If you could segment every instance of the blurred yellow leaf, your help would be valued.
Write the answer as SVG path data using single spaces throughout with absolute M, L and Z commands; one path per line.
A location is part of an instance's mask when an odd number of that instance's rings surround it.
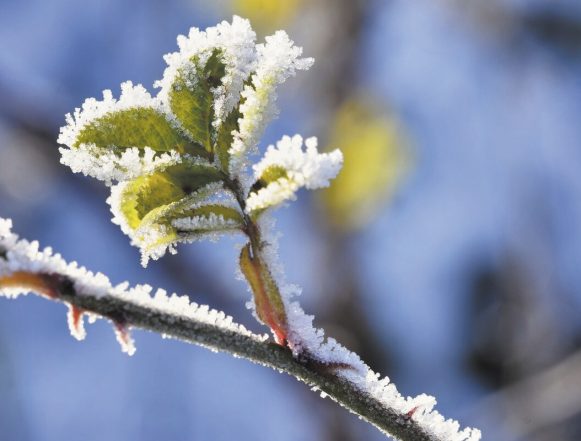
M 368 99 L 357 97 L 348 100 L 338 109 L 332 122 L 329 137 L 329 148 L 340 148 L 344 156 L 344 167 L 331 186 L 321 194 L 331 224 L 343 231 L 359 228 L 366 224 L 383 204 L 392 194 L 409 166 L 411 154 L 396 121 L 384 111 L 378 108 Z
M 248 18 L 259 31 L 266 33 L 285 27 L 292 20 L 303 2 L 303 0 L 232 0 L 232 5 L 234 12 Z

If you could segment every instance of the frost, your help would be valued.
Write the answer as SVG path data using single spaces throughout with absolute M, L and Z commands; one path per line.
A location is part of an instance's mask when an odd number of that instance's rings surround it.
M 160 154 L 149 148 L 139 149 L 134 147 L 126 149 L 119 155 L 113 152 L 97 153 L 97 148 L 93 145 L 82 145 L 74 149 L 60 148 L 61 158 L 61 163 L 70 167 L 74 173 L 80 173 L 103 181 L 108 185 L 112 185 L 113 181 L 126 181 L 154 171 L 160 171 L 169 166 L 182 162 L 185 157 L 174 151 Z
M 317 138 L 309 138 L 305 141 L 306 151 L 302 150 L 303 140 L 301 136 L 297 135 L 291 137 L 286 136 L 276 143 L 276 147 L 272 145 L 268 147 L 263 159 L 253 167 L 255 179 L 259 180 L 265 171 L 272 167 L 280 167 L 285 170 L 287 176 L 281 177 L 255 193 L 251 193 L 247 201 L 247 211 L 253 211 L 277 205 L 286 200 L 295 199 L 295 194 L 299 188 L 315 189 L 329 186 L 331 180 L 338 174 L 343 162 L 343 158 L 339 149 L 329 153 L 317 153 Z
M 177 219 L 172 221 L 172 225 L 179 230 L 189 231 L 206 230 L 211 231 L 234 230 L 239 227 L 239 223 L 231 219 L 226 219 L 221 215 L 217 215 L 212 213 L 207 216 L 197 216 Z
M 251 77 L 252 83 L 245 86 L 242 92 L 243 101 L 240 106 L 242 116 L 239 120 L 239 129 L 234 135 L 234 140 L 230 149 L 233 159 L 231 163 L 231 173 L 239 175 L 244 165 L 244 154 L 255 151 L 259 139 L 267 123 L 276 116 L 277 112 L 275 105 L 276 99 L 276 87 L 295 74 L 296 70 L 308 70 L 314 62 L 314 58 L 299 58 L 302 53 L 302 48 L 295 46 L 284 31 L 278 31 L 273 35 L 266 38 L 266 43 L 257 45 L 258 57 L 256 71 Z

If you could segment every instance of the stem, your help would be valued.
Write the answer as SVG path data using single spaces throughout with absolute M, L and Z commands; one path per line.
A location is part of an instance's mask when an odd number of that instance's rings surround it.
M 263 248 L 264 244 L 258 225 L 246 211 L 246 199 L 238 181 L 225 177 L 225 184 L 234 194 L 243 214 L 244 226 L 244 232 L 249 240 L 249 247 L 242 250 L 240 261 L 240 267 L 252 290 L 257 314 L 261 321 L 271 328 L 275 336 L 276 342 L 283 346 L 287 346 L 288 325 L 284 303 L 278 287 L 263 256 Z
M 215 350 L 223 351 L 273 369 L 284 372 L 305 383 L 313 389 L 324 393 L 334 401 L 374 426 L 384 433 L 403 441 L 439 441 L 435 437 L 429 434 L 410 416 L 398 414 L 395 410 L 386 407 L 353 384 L 329 370 L 315 364 L 303 363 L 295 359 L 288 348 L 259 339 L 255 336 L 188 318 L 181 315 L 153 310 L 136 302 L 121 299 L 110 292 L 98 297 L 77 293 L 71 280 L 58 274 L 42 274 L 44 280 L 52 279 L 54 290 L 49 298 L 68 303 L 87 312 L 107 318 L 128 328 L 138 328 L 150 331 Z

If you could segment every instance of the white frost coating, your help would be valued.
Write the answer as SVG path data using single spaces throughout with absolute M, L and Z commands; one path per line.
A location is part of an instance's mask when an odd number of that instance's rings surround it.
M 125 149 L 120 156 L 112 152 L 104 152 L 100 148 L 98 153 L 95 145 L 82 145 L 77 148 L 60 148 L 61 158 L 61 163 L 70 167 L 74 173 L 80 173 L 103 181 L 110 186 L 115 181 L 119 182 L 133 179 L 139 176 L 161 170 L 169 166 L 182 162 L 184 157 L 174 151 L 160 154 L 149 148 L 139 149 L 134 147 Z
M 317 139 L 312 137 L 305 140 L 306 152 L 302 150 L 303 140 L 301 136 L 296 135 L 292 137 L 285 136 L 274 146 L 269 146 L 262 160 L 253 166 L 255 179 L 259 179 L 266 170 L 274 166 L 281 167 L 286 170 L 287 177 L 282 177 L 256 192 L 251 194 L 247 201 L 247 210 L 252 211 L 277 205 L 286 200 L 294 200 L 296 191 L 300 188 L 315 189 L 329 186 L 331 180 L 338 174 L 343 162 L 342 153 L 338 150 L 328 153 L 318 153 L 317 148 Z
M 366 365 L 357 354 L 350 351 L 331 338 L 325 338 L 324 331 L 313 326 L 313 316 L 307 315 L 293 298 L 300 293 L 300 288 L 287 282 L 278 258 L 278 238 L 279 234 L 275 233 L 274 222 L 268 215 L 263 215 L 260 221 L 260 227 L 264 241 L 269 245 L 264 248 L 263 256 L 280 290 L 287 314 L 289 345 L 295 355 L 307 353 L 326 364 L 334 364 L 340 366 L 335 372 L 381 403 L 404 417 L 413 419 L 427 432 L 442 441 L 477 441 L 481 439 L 481 433 L 478 429 L 466 428 L 461 431 L 458 421 L 446 419 L 434 409 L 436 402 L 434 397 L 424 394 L 414 397 L 405 397 L 400 394 L 395 386 L 387 377 L 381 378 Z
M 248 20 L 234 16 L 231 24 L 224 21 L 201 32 L 198 28 L 191 28 L 188 37 L 181 35 L 177 38 L 179 51 L 165 55 L 164 58 L 168 65 L 161 80 L 157 81 L 153 86 L 161 88 L 159 96 L 165 102 L 169 102 L 168 96 L 179 70 L 184 68 L 188 69 L 193 67 L 191 60 L 194 56 L 198 58 L 200 67 L 204 65 L 214 49 L 221 50 L 221 60 L 225 66 L 225 74 L 221 81 L 221 85 L 214 89 L 214 111 L 215 115 L 214 126 L 218 127 L 226 116 L 232 111 L 239 101 L 244 82 L 254 69 L 257 58 L 255 44 L 256 36 Z
M 24 287 L 7 289 L 2 287 L 2 278 L 9 276 L 17 272 L 25 272 L 35 274 L 57 274 L 68 278 L 73 282 L 73 286 L 77 295 L 84 295 L 99 298 L 105 296 L 110 296 L 148 309 L 153 313 L 161 313 L 191 320 L 250 337 L 258 341 L 266 341 L 269 336 L 253 334 L 241 325 L 234 323 L 232 317 L 226 316 L 223 312 L 211 309 L 206 305 L 199 305 L 191 302 L 187 296 L 180 296 L 173 294 L 169 296 L 165 290 L 160 289 L 154 292 L 151 286 L 145 285 L 140 285 L 130 288 L 128 282 L 113 286 L 107 277 L 100 273 L 92 273 L 83 267 L 79 267 L 76 262 L 67 263 L 59 254 L 54 254 L 50 248 L 39 250 L 38 241 L 30 242 L 20 238 L 11 232 L 12 224 L 10 220 L 0 218 L 0 253 L 6 257 L 0 257 L 0 296 L 12 298 L 30 291 Z M 122 326 L 116 330 L 118 338 L 123 340 L 124 350 L 131 352 L 131 341 L 126 329 Z
M 239 175 L 245 164 L 244 159 L 245 153 L 255 151 L 259 139 L 266 124 L 278 113 L 275 106 L 276 98 L 276 87 L 295 74 L 296 70 L 308 70 L 314 62 L 314 58 L 299 58 L 302 53 L 302 48 L 296 46 L 284 31 L 278 31 L 273 35 L 265 38 L 266 43 L 257 45 L 258 59 L 255 73 L 251 76 L 253 84 L 245 86 L 242 92 L 243 103 L 239 106 L 242 116 L 239 120 L 239 130 L 234 134 L 234 138 L 230 151 L 232 155 L 231 164 L 231 173 Z
M 233 230 L 239 228 L 240 224 L 236 221 L 232 219 L 226 219 L 221 215 L 217 215 L 213 212 L 208 215 L 182 218 L 172 221 L 172 225 L 179 230 L 188 231 L 198 231 L 202 230 L 213 231 Z

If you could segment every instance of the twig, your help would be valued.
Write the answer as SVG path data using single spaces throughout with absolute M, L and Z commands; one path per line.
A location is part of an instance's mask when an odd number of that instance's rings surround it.
M 376 427 L 385 434 L 391 435 L 403 441 L 436 441 L 437 439 L 429 435 L 410 417 L 401 415 L 390 409 L 386 409 L 381 402 L 372 398 L 353 384 L 334 373 L 332 368 L 294 359 L 290 350 L 256 336 L 174 314 L 154 310 L 136 303 L 118 298 L 115 294 L 108 294 L 98 297 L 77 293 L 72 282 L 65 277 L 52 274 L 43 276 L 57 282 L 51 298 L 74 306 L 84 311 L 102 316 L 116 323 L 122 323 L 127 328 L 139 328 L 215 350 L 223 351 L 273 369 L 287 373 L 330 398 Z
M 127 283 L 113 286 L 105 275 L 92 273 L 74 263 L 68 263 L 49 249 L 39 250 L 38 243 L 20 239 L 11 232 L 11 222 L 0 218 L 0 295 L 11 297 L 33 292 L 47 298 L 67 304 L 69 308 L 68 320 L 72 335 L 79 340 L 84 338 L 83 316 L 102 317 L 112 321 L 119 341 L 124 351 L 132 354 L 135 349 L 129 332 L 131 328 L 140 328 L 216 350 L 223 351 L 289 374 L 330 398 L 387 434 L 403 441 L 474 441 L 480 439 L 480 432 L 473 429 L 459 430 L 458 422 L 448 421 L 432 409 L 435 399 L 422 395 L 412 399 L 402 398 L 388 379 L 380 380 L 366 366 L 361 373 L 356 366 L 348 363 L 322 361 L 303 352 L 297 360 L 288 348 L 267 341 L 267 337 L 253 334 L 221 312 L 190 302 L 187 296 L 168 295 L 161 289 L 152 296 L 151 287 L 145 285 L 129 288 Z

